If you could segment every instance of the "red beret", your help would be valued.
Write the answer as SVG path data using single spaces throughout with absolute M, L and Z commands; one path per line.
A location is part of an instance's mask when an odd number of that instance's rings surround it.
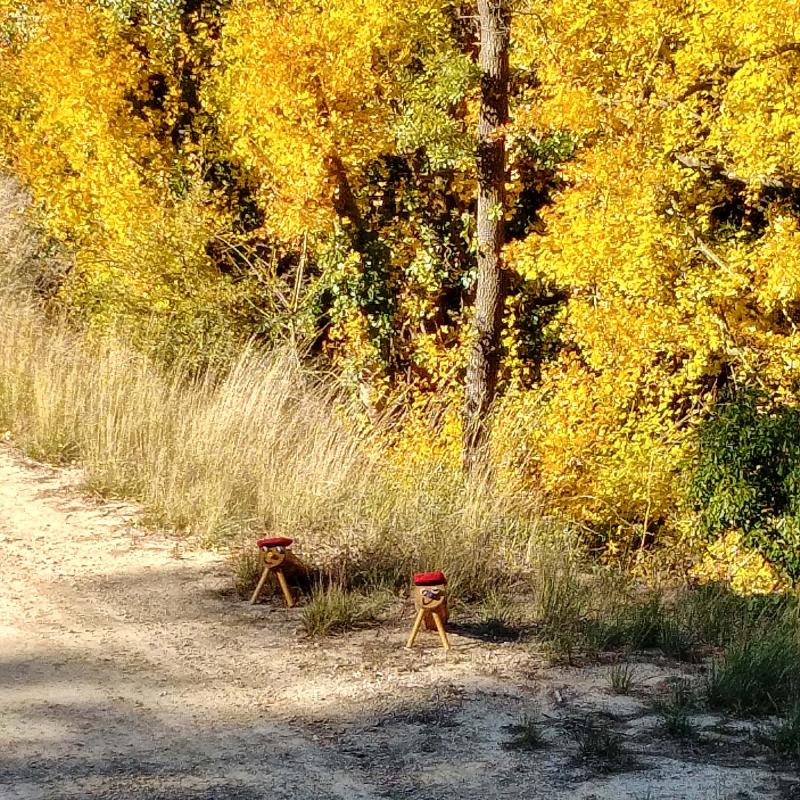
M 257 541 L 257 546 L 262 549 L 267 549 L 275 547 L 287 547 L 294 543 L 292 539 L 285 537 L 266 537 L 268 538 L 263 538 Z
M 413 583 L 417 586 L 443 585 L 448 582 L 443 572 L 439 571 L 418 573 L 413 576 Z

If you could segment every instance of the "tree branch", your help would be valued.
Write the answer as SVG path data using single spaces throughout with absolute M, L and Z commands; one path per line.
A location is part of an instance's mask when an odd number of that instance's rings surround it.
M 674 161 L 684 167 L 705 173 L 715 178 L 723 178 L 729 181 L 745 185 L 752 183 L 752 179 L 748 180 L 725 166 L 716 162 L 700 159 L 685 153 L 673 153 L 672 157 Z M 756 182 L 763 188 L 770 188 L 787 190 L 796 188 L 792 183 L 783 178 L 772 176 L 756 176 Z

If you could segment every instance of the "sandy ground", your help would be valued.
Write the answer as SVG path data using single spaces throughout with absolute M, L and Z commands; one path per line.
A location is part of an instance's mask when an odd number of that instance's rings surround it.
M 429 798 L 675 799 L 800 797 L 794 777 L 772 764 L 748 735 L 748 726 L 718 717 L 699 717 L 703 736 L 691 744 L 674 743 L 659 734 L 651 700 L 680 669 L 656 658 L 638 663 L 635 695 L 620 697 L 609 694 L 608 666 L 575 669 L 551 668 L 529 644 L 488 642 L 469 634 L 468 625 L 452 635 L 454 648 L 447 657 L 427 632 L 416 650 L 403 650 L 412 609 L 378 628 L 317 642 L 302 638 L 298 610 L 265 604 L 253 607 L 232 595 L 229 569 L 221 556 L 188 550 L 177 537 L 138 529 L 134 506 L 93 502 L 78 491 L 79 474 L 30 464 L 7 448 L 0 452 L 0 799 L 127 798 L 134 800 L 216 800 L 268 798 Z M 604 717 L 622 736 L 636 763 L 622 772 L 603 774 L 576 758 L 575 726 L 592 715 Z M 548 746 L 537 752 L 508 751 L 509 727 L 534 708 L 541 712 Z

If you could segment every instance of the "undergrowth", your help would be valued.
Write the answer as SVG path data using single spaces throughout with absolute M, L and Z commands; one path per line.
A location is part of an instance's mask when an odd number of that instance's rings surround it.
M 334 583 L 327 586 L 318 586 L 314 588 L 308 601 L 302 608 L 302 627 L 309 636 L 327 635 L 353 629 L 378 619 L 381 613 L 385 611 L 391 599 L 391 595 L 384 591 L 374 591 L 368 594 L 352 591 Z
M 698 730 L 692 718 L 691 714 L 697 703 L 694 689 L 691 683 L 685 679 L 678 679 L 670 684 L 668 693 L 665 697 L 658 700 L 655 705 L 660 717 L 659 728 L 668 737 L 681 740 L 688 740 L 696 737 Z
M 797 629 L 796 615 L 784 611 L 745 628 L 731 643 L 722 655 L 712 663 L 706 682 L 708 701 L 712 708 L 725 709 L 744 714 L 766 714 L 778 712 L 800 701 L 800 673 L 797 666 L 800 661 L 800 636 Z
M 634 764 L 634 758 L 625 746 L 622 736 L 614 730 L 609 722 L 597 720 L 586 720 L 576 727 L 575 736 L 578 746 L 578 759 L 597 773 L 612 773 L 630 769 Z
M 784 718 L 761 730 L 759 738 L 776 754 L 800 767 L 800 705 L 795 705 Z
M 458 470 L 435 462 L 423 471 L 392 462 L 385 449 L 391 422 L 363 425 L 349 398 L 333 378 L 304 363 L 294 351 L 262 352 L 253 346 L 224 368 L 197 374 L 177 363 L 167 374 L 147 357 L 111 340 L 93 341 L 45 315 L 16 288 L 0 290 L 0 432 L 11 431 L 16 445 L 33 458 L 56 463 L 80 461 L 88 488 L 102 496 L 132 498 L 143 502 L 145 523 L 185 531 L 206 545 L 227 549 L 270 531 L 295 539 L 295 553 L 321 576 L 361 590 L 376 586 L 405 587 L 413 571 L 434 568 L 445 570 L 453 596 L 477 600 L 503 587 L 521 571 L 538 542 L 563 528 L 542 514 L 539 504 L 528 494 L 507 495 L 481 479 L 466 483 Z M 486 541 L 503 542 L 504 559 L 486 558 Z

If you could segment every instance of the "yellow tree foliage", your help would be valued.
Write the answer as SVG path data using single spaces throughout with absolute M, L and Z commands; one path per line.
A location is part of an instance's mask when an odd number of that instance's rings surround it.
M 206 107 L 219 114 L 221 132 L 234 160 L 249 169 L 264 216 L 263 234 L 268 238 L 302 243 L 309 259 L 323 265 L 320 284 L 333 294 L 332 325 L 327 333 L 328 351 L 356 384 L 370 408 L 389 392 L 390 362 L 412 362 L 428 388 L 447 368 L 439 364 L 446 348 L 436 346 L 442 333 L 422 330 L 437 315 L 441 265 L 432 257 L 422 226 L 426 208 L 411 209 L 413 189 L 391 186 L 391 158 L 400 163 L 423 134 L 439 135 L 438 160 L 446 160 L 448 147 L 457 148 L 457 135 L 446 129 L 448 97 L 421 119 L 412 112 L 425 101 L 425 76 L 437 68 L 447 77 L 452 72 L 453 95 L 464 90 L 459 66 L 465 57 L 452 46 L 447 0 L 417 0 L 394 11 L 376 0 L 294 1 L 274 5 L 238 0 L 229 8 L 222 38 L 219 74 L 206 93 Z M 388 213 L 387 206 L 401 206 L 406 199 L 410 205 Z M 429 198 L 417 205 L 433 207 L 438 202 Z M 440 180 L 440 185 L 454 183 L 452 174 Z M 445 125 L 433 125 L 444 117 Z M 444 337 L 452 345 L 452 333 Z
M 445 23 L 435 0 L 419 0 L 403 8 L 402 14 L 390 13 L 385 4 L 374 0 L 325 0 L 321 3 L 296 0 L 272 6 L 250 0 L 238 0 L 228 14 L 222 55 L 225 65 L 212 100 L 223 107 L 223 131 L 231 139 L 233 154 L 256 170 L 270 230 L 287 237 L 329 225 L 337 214 L 351 214 L 349 193 L 359 194 L 363 166 L 380 154 L 392 150 L 394 118 L 391 104 L 397 101 L 399 72 L 419 55 L 419 48 L 440 34 Z
M 62 298 L 95 328 L 134 337 L 145 347 L 151 338 L 164 340 L 172 353 L 187 347 L 200 354 L 208 337 L 225 330 L 236 302 L 234 289 L 219 276 L 206 257 L 205 246 L 222 223 L 205 191 L 181 175 L 181 166 L 162 132 L 177 109 L 148 107 L 148 83 L 159 66 L 148 52 L 156 52 L 156 39 L 139 30 L 147 45 L 134 44 L 128 28 L 108 9 L 84 3 L 39 1 L 24 9 L 9 7 L 3 20 L 7 40 L 0 53 L 0 152 L 6 152 L 10 168 L 25 181 L 44 213 L 51 232 L 75 252 L 75 264 L 62 291 Z
M 45 198 L 53 232 L 80 244 L 98 234 L 114 241 L 124 240 L 132 222 L 153 212 L 155 186 L 147 186 L 142 177 L 163 175 L 163 164 L 158 163 L 159 154 L 142 119 L 132 114 L 125 97 L 137 90 L 143 68 L 133 48 L 123 42 L 111 16 L 83 3 L 36 3 L 29 34 L 21 43 L 2 51 L 3 131 L 7 149 L 13 154 L 13 165 L 26 179 L 36 196 Z
M 545 235 L 533 234 L 509 247 L 509 260 L 528 282 L 560 286 L 568 298 L 558 323 L 567 346 L 533 391 L 539 410 L 516 460 L 546 491 L 592 525 L 628 530 L 675 517 L 680 477 L 693 426 L 722 383 L 761 384 L 771 392 L 794 397 L 799 355 L 795 325 L 798 282 L 796 190 L 800 164 L 799 128 L 800 8 L 790 1 L 732 3 L 722 0 L 679 2 L 583 0 L 577 3 L 533 3 L 532 12 L 517 20 L 517 59 L 535 70 L 542 83 L 518 104 L 516 130 L 571 130 L 581 145 L 575 160 L 561 169 L 562 191 L 544 215 Z M 532 405 L 509 397 L 502 413 L 516 419 Z

